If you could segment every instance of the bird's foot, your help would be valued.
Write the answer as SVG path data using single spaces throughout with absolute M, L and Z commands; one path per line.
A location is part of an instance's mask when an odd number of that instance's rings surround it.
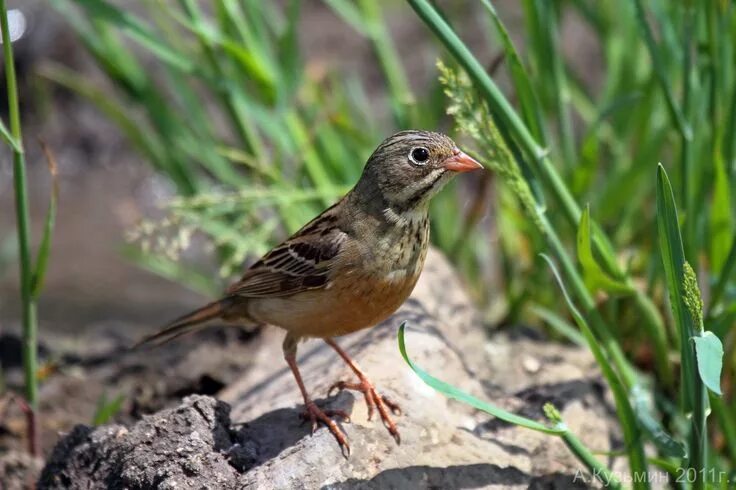
M 358 383 L 351 383 L 344 381 L 339 381 L 332 385 L 328 392 L 328 396 L 335 391 L 350 390 L 362 392 L 365 399 L 368 411 L 368 419 L 370 421 L 376 409 L 377 409 L 384 425 L 399 445 L 400 443 L 400 435 L 396 425 L 389 413 L 389 409 L 395 415 L 401 415 L 401 410 L 399 405 L 386 397 L 378 393 L 373 385 L 367 378 L 363 376 Z
M 313 401 L 309 400 L 305 405 L 305 410 L 299 415 L 303 420 L 311 422 L 311 431 L 313 435 L 319 422 L 324 423 L 333 435 L 337 441 L 343 454 L 347 458 L 350 454 L 350 447 L 347 441 L 347 438 L 332 418 L 336 416 L 341 417 L 343 422 L 349 422 L 350 418 L 348 414 L 341 410 L 323 410 L 316 405 Z

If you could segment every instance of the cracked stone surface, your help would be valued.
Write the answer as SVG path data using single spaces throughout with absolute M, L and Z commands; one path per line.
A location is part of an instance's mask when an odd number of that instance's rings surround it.
M 301 399 L 293 379 L 282 358 L 280 348 L 282 332 L 271 328 L 242 350 L 251 367 L 214 397 L 195 395 L 185 398 L 179 406 L 159 411 L 131 425 L 78 426 L 58 442 L 42 473 L 38 488 L 198 489 L 203 488 L 325 488 L 589 488 L 591 479 L 558 438 L 510 425 L 440 395 L 422 383 L 401 360 L 396 341 L 397 326 L 407 321 L 407 350 L 414 361 L 430 373 L 500 407 L 542 421 L 542 404 L 553 401 L 572 430 L 597 451 L 620 449 L 619 432 L 593 359 L 583 348 L 547 342 L 524 329 L 487 335 L 463 288 L 445 260 L 438 254 L 431 252 L 425 272 L 411 299 L 383 325 L 337 340 L 363 368 L 381 393 L 400 403 L 404 414 L 395 417 L 402 438 L 398 446 L 377 418 L 369 422 L 363 396 L 346 391 L 327 398 L 327 388 L 338 379 L 352 380 L 351 372 L 328 346 L 315 339 L 300 345 L 299 362 L 307 388 L 319 405 L 351 413 L 351 422 L 341 424 L 350 441 L 352 454 L 344 459 L 332 435 L 322 426 L 311 436 L 309 426 L 300 422 Z M 618 468 L 621 463 L 610 459 L 605 462 Z

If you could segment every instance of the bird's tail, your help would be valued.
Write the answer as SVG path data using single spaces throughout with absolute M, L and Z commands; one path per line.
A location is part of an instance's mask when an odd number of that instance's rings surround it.
M 157 332 L 147 336 L 136 343 L 132 348 L 135 349 L 145 344 L 149 343 L 158 346 L 181 336 L 198 330 L 204 327 L 204 323 L 222 316 L 231 303 L 230 298 L 225 298 L 210 303 L 179 318 L 173 321 Z

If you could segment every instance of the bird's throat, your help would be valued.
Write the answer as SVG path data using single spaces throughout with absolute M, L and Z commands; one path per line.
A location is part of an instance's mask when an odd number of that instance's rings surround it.
M 420 205 L 408 209 L 404 209 L 388 206 L 383 209 L 382 213 L 386 223 L 392 226 L 400 228 L 417 228 L 420 224 L 428 219 L 428 205 Z M 398 230 L 396 231 L 403 232 L 402 230 Z

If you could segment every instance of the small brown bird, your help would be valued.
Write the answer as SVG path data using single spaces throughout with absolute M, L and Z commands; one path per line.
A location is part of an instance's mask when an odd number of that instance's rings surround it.
M 285 359 L 293 373 L 305 403 L 305 418 L 311 420 L 313 432 L 318 421 L 325 423 L 342 448 L 349 453 L 347 438 L 331 417 L 337 415 L 347 420 L 345 412 L 320 409 L 308 395 L 296 363 L 297 345 L 302 338 L 321 337 L 348 365 L 359 379 L 357 383 L 337 382 L 332 388 L 362 391 L 368 407 L 368 419 L 377 408 L 384 425 L 399 443 L 399 431 L 387 410 L 400 414 L 398 405 L 379 394 L 364 372 L 332 338 L 378 324 L 399 308 L 412 291 L 421 272 L 429 244 L 428 201 L 458 173 L 483 168 L 478 162 L 461 151 L 448 136 L 432 132 L 411 130 L 397 133 L 385 140 L 371 155 L 357 184 L 349 193 L 263 257 L 247 270 L 241 279 L 228 289 L 224 297 L 176 320 L 160 331 L 142 340 L 163 342 L 200 328 L 206 322 L 217 318 L 240 324 L 272 324 L 288 331 L 282 346 Z

